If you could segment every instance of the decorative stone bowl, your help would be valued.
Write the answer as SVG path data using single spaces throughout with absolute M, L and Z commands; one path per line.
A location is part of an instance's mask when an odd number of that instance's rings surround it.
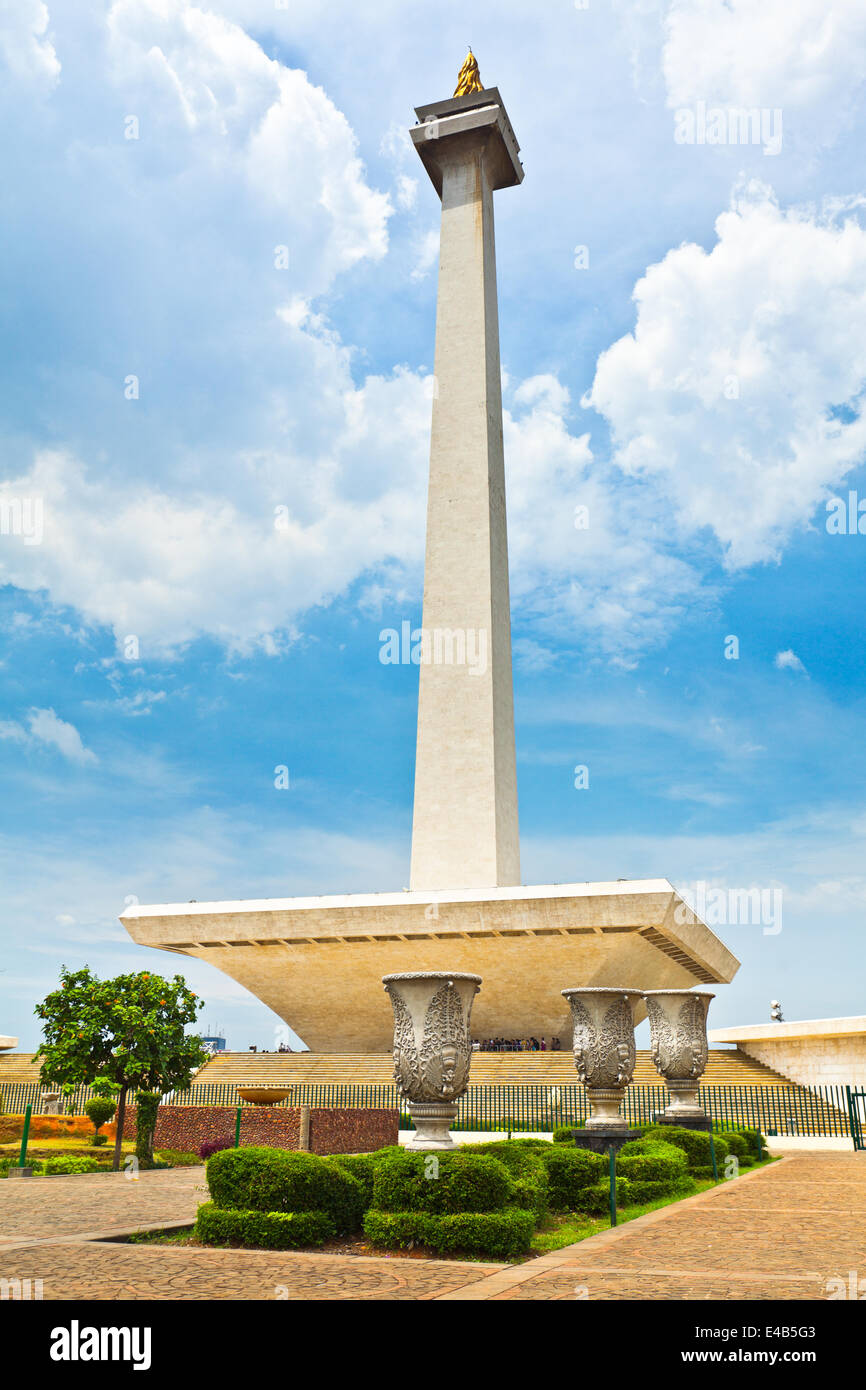
M 708 1045 L 706 1023 L 709 1004 L 715 996 L 712 992 L 671 989 L 644 992 L 651 1032 L 652 1057 L 658 1072 L 665 1078 L 671 1103 L 663 1113 L 664 1122 L 705 1121 L 709 1118 L 698 1102 L 698 1088 L 708 1060 Z
M 579 1078 L 585 1087 L 593 1111 L 585 1124 L 587 1130 L 599 1129 L 611 1132 L 627 1132 L 629 1126 L 618 1110 L 632 1078 L 636 1059 L 634 1032 L 636 1011 L 643 999 L 641 991 L 629 988 L 583 987 L 563 990 L 562 994 L 570 1003 L 574 1029 L 574 1059 Z
M 294 1091 L 294 1086 L 265 1088 L 261 1087 L 245 1087 L 237 1087 L 237 1095 L 242 1100 L 260 1106 L 277 1105 Z
M 481 985 L 481 976 L 457 972 L 398 973 L 383 977 L 383 985 L 391 1000 L 394 1016 L 394 1079 L 406 1100 L 416 1128 L 409 1149 L 449 1149 L 455 1147 L 449 1128 L 456 1117 L 458 1099 L 465 1093 L 469 1080 L 471 1056 L 470 1018 L 472 1003 Z

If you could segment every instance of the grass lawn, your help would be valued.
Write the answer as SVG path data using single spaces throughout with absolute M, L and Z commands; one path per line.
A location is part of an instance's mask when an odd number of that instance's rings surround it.
M 609 1216 L 590 1216 L 568 1213 L 547 1216 L 531 1242 L 531 1252 L 527 1258 L 561 1249 L 610 1228 Z M 673 1204 L 732 1180 L 721 1179 L 718 1185 L 711 1179 L 696 1179 L 693 1192 L 680 1197 L 661 1199 L 651 1203 L 625 1207 L 617 1210 L 617 1226 L 622 1225 L 643 1215 Z M 743 1171 L 739 1176 L 743 1176 L 777 1160 L 770 1158 Z

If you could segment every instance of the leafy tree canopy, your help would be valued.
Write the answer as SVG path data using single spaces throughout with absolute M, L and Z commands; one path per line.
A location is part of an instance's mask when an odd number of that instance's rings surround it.
M 49 994 L 34 1012 L 42 1020 L 44 1039 L 37 1054 L 41 1059 L 40 1080 L 44 1083 L 73 1087 L 96 1084 L 97 1091 L 108 1093 L 134 1088 L 163 1092 L 188 1086 L 193 1072 L 208 1058 L 199 1037 L 185 1032 L 204 1005 L 177 974 L 171 981 L 147 971 L 100 980 L 86 968 L 75 971 L 62 967 L 60 988 Z

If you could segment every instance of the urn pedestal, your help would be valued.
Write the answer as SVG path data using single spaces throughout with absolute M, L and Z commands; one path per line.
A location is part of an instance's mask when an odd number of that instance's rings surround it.
M 570 1003 L 574 1030 L 574 1059 L 579 1079 L 584 1084 L 592 1110 L 584 1129 L 574 1131 L 577 1146 L 603 1151 L 613 1142 L 616 1148 L 629 1137 L 628 1125 L 619 1108 L 633 1074 L 636 1057 L 634 1033 L 635 1012 L 643 997 L 640 991 L 627 988 L 587 987 L 563 990 L 562 994 Z
M 657 1070 L 665 1079 L 670 1099 L 668 1107 L 654 1117 L 657 1123 L 675 1125 L 711 1131 L 712 1121 L 698 1101 L 700 1080 L 706 1068 L 708 1057 L 708 1047 L 706 1023 L 709 1004 L 715 996 L 712 992 L 684 990 L 660 990 L 644 992 L 651 1032 L 651 1052 Z
M 449 1129 L 457 1115 L 457 1101 L 465 1093 L 469 1080 L 471 1056 L 470 1018 L 472 1003 L 482 983 L 479 976 L 457 972 L 428 972 L 387 975 L 382 982 L 391 1000 L 394 1016 L 394 1079 L 406 1101 L 417 1131 L 407 1147 L 416 1150 L 456 1148 Z

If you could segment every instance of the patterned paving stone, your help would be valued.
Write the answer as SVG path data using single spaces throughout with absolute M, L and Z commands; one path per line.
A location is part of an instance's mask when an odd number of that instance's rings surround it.
M 8 1279 L 43 1278 L 43 1300 L 75 1300 L 98 1301 L 131 1300 L 211 1301 L 218 1300 L 422 1300 L 481 1280 L 504 1266 L 398 1259 L 392 1260 L 310 1254 L 117 1245 L 82 1242 L 18 1248 L 2 1256 L 2 1274 Z
M 137 1184 L 115 1174 L 0 1183 L 0 1277 L 42 1279 L 45 1300 L 443 1300 L 447 1301 L 746 1300 L 814 1300 L 827 1298 L 827 1280 L 866 1270 L 866 1161 L 854 1155 L 797 1153 L 777 1165 L 537 1260 L 515 1266 L 315 1254 L 124 1245 L 96 1241 L 96 1235 L 192 1219 L 204 1193 L 203 1168 L 142 1174 Z

